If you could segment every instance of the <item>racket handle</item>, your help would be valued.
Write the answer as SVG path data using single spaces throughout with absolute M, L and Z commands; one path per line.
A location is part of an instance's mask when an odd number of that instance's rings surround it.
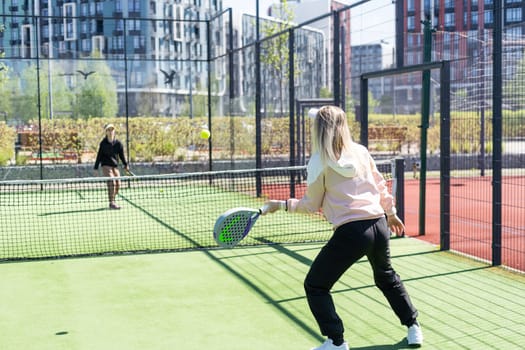
M 270 208 L 270 206 L 269 205 L 265 203 L 259 210 L 260 213 L 264 215 L 265 214 L 267 213 Z

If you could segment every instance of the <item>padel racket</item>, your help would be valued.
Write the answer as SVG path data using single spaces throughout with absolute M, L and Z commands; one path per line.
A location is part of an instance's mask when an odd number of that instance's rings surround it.
M 222 214 L 216 221 L 213 232 L 214 238 L 219 246 L 227 248 L 233 248 L 245 237 L 254 225 L 260 215 L 267 212 L 268 208 L 266 205 L 257 210 L 256 209 L 240 207 L 231 209 Z

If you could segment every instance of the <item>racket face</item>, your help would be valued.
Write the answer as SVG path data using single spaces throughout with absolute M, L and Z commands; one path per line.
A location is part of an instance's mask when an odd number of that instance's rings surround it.
M 222 247 L 231 248 L 237 245 L 248 233 L 260 214 L 260 211 L 248 208 L 236 208 L 228 211 L 223 214 L 218 218 L 214 227 L 214 238 L 218 245 Z

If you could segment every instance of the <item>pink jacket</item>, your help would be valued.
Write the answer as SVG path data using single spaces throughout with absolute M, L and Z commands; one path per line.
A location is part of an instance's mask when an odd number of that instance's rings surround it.
M 361 158 L 367 159 L 369 164 L 365 164 L 365 168 L 361 175 L 357 175 L 354 157 L 342 155 L 337 163 L 331 162 L 323 169 L 319 154 L 314 154 L 309 161 L 307 169 L 308 175 L 308 188 L 303 198 L 299 200 L 292 198 L 287 203 L 289 212 L 317 212 L 320 208 L 327 220 L 336 228 L 348 222 L 377 218 L 386 215 L 396 215 L 396 210 L 393 197 L 388 191 L 385 180 L 377 168 L 374 161 L 365 147 L 355 144 L 355 151 L 360 152 Z

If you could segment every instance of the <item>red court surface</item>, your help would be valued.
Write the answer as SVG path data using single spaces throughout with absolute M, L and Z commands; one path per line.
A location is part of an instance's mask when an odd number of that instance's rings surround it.
M 492 177 L 460 177 L 451 179 L 450 222 L 450 249 L 492 263 Z M 502 203 L 502 265 L 525 272 L 525 210 L 523 198 L 525 198 L 525 181 L 523 177 L 504 176 Z M 405 178 L 405 221 L 407 235 L 438 245 L 440 244 L 440 182 L 438 178 L 427 178 L 426 192 L 425 225 L 424 235 L 419 235 L 419 201 L 420 185 L 417 179 Z M 264 186 L 263 192 L 268 198 L 285 200 L 290 195 L 289 186 L 282 184 L 269 184 Z M 304 182 L 296 186 L 295 198 L 301 198 L 305 190 Z
M 467 254 L 488 261 L 492 261 L 492 177 L 462 177 L 451 179 L 450 214 L 450 249 L 456 251 Z M 502 264 L 521 271 L 525 271 L 525 214 L 524 203 L 525 189 L 523 177 L 517 177 L 508 176 L 503 178 L 502 191 Z M 405 222 L 408 235 L 439 245 L 440 241 L 440 186 L 439 179 L 427 179 L 426 196 L 425 235 L 419 235 L 419 201 L 420 185 L 418 179 L 405 179 Z

